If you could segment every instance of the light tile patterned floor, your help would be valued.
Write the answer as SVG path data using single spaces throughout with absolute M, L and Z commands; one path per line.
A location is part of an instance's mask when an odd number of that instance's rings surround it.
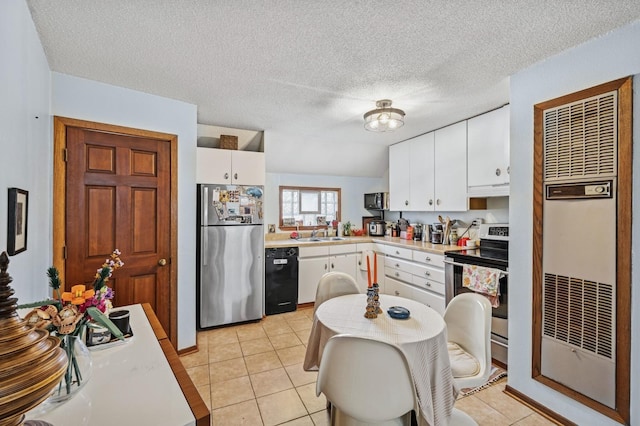
M 212 414 L 212 425 L 230 426 L 235 425 L 329 425 L 329 417 L 324 396 L 316 397 L 315 388 L 317 373 L 303 371 L 302 366 L 309 334 L 312 325 L 313 311 L 310 307 L 294 312 L 270 316 L 257 323 L 247 324 L 197 332 L 199 352 L 183 356 L 181 360 Z M 459 399 L 455 406 L 471 415 L 479 425 L 509 425 L 528 426 L 553 424 L 540 415 L 503 393 L 507 379 L 478 393 Z

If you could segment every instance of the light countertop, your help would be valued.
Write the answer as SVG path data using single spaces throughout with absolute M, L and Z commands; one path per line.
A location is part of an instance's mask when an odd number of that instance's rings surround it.
M 377 243 L 391 245 L 416 250 L 438 254 L 442 254 L 447 251 L 462 250 L 466 249 L 466 247 L 451 245 L 435 244 L 419 241 L 407 240 L 396 237 L 377 237 L 364 236 L 360 237 L 345 237 L 341 240 L 321 241 L 304 241 L 287 238 L 270 239 L 268 236 L 265 242 L 265 248 L 296 247 L 303 247 L 316 246 L 371 243 Z

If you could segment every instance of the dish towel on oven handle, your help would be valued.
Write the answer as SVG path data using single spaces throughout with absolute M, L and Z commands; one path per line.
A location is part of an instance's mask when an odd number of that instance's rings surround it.
M 491 268 L 474 265 L 464 265 L 463 268 L 462 285 L 476 292 L 481 293 L 487 296 L 491 303 L 493 308 L 497 308 L 499 305 L 499 298 L 500 294 L 499 285 L 499 281 L 502 271 L 498 269 Z

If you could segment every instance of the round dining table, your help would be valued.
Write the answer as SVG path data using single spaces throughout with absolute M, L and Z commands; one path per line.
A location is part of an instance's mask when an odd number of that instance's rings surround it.
M 442 316 L 436 311 L 419 302 L 396 296 L 381 294 L 379 299 L 382 312 L 376 318 L 370 319 L 364 316 L 367 304 L 367 296 L 363 294 L 351 294 L 328 299 L 316 309 L 307 347 L 303 368 L 307 371 L 317 370 L 321 362 L 324 347 L 330 338 L 339 334 L 348 334 L 371 338 L 395 344 L 403 350 L 409 363 L 416 387 L 420 411 L 417 416 L 419 425 L 434 425 L 447 424 L 458 394 L 451 372 L 447 347 L 446 327 Z M 411 313 L 407 319 L 394 319 L 386 311 L 395 306 L 406 308 Z

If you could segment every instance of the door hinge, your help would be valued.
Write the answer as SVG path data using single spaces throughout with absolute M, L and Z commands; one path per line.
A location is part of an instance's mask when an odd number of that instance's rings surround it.
M 65 148 L 64 147 L 62 155 L 63 157 L 63 161 L 66 162 L 68 161 L 68 150 L 69 149 Z
M 63 259 L 67 260 L 67 247 L 65 246 L 63 246 L 62 251 L 62 255 Z

